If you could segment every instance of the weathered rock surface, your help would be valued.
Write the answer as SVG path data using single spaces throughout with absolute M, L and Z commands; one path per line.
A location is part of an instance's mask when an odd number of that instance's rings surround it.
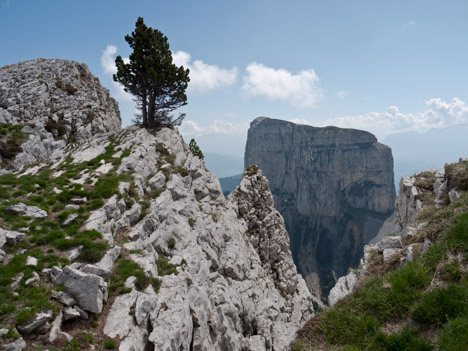
M 46 211 L 41 209 L 36 206 L 28 206 L 23 203 L 18 203 L 20 204 L 13 205 L 7 208 L 6 211 L 12 212 L 17 214 L 17 215 L 30 217 L 33 218 L 44 218 L 48 216 Z
M 402 177 L 400 183 L 399 194 L 396 200 L 395 219 L 395 234 L 387 236 L 377 243 L 364 246 L 364 254 L 356 271 L 349 272 L 346 276 L 340 277 L 336 285 L 331 289 L 329 297 L 330 306 L 350 294 L 359 286 L 360 279 L 368 273 L 369 265 L 380 260 L 385 264 L 394 261 L 404 263 L 413 261 L 416 254 L 420 255 L 426 251 L 432 242 L 426 237 L 423 243 L 404 244 L 403 238 L 407 236 L 414 236 L 426 228 L 426 222 L 419 223 L 418 216 L 428 205 L 437 208 L 441 208 L 453 201 L 449 196 L 450 192 L 460 192 L 459 184 L 454 180 L 458 166 L 465 173 L 465 166 L 461 158 L 459 163 L 448 164 L 442 169 L 433 169 L 407 177 Z
M 50 311 L 48 312 L 42 313 L 38 313 L 35 318 L 32 322 L 24 326 L 20 326 L 18 327 L 19 331 L 23 334 L 29 334 L 35 331 L 39 330 L 47 325 L 49 320 L 52 318 L 52 312 Z
M 347 275 L 339 278 L 337 282 L 334 287 L 330 291 L 328 298 L 329 306 L 333 306 L 340 300 L 354 291 L 357 285 L 358 281 L 358 276 L 353 271 Z
M 20 351 L 26 348 L 27 345 L 25 341 L 21 336 L 20 338 L 19 338 L 13 342 L 4 346 L 4 351 Z
M 102 312 L 103 304 L 107 297 L 107 284 L 102 277 L 92 274 L 88 274 L 73 268 L 66 266 L 63 271 L 58 268 L 55 268 L 53 279 L 54 284 L 63 285 L 66 290 L 78 303 L 81 308 L 89 312 L 98 313 Z
M 73 61 L 53 59 L 38 59 L 0 67 L 0 123 L 7 123 L 28 125 L 23 128 L 24 132 L 29 133 L 29 138 L 21 147 L 22 151 L 7 167 L 14 171 L 19 171 L 26 165 L 46 159 L 57 158 L 63 155 L 63 149 L 66 144 L 66 140 L 77 140 L 90 139 L 99 134 L 118 131 L 121 127 L 121 120 L 117 102 L 110 96 L 108 90 L 102 87 L 98 79 L 90 73 L 87 65 Z M 63 140 L 54 140 L 60 136 Z M 4 164 L 0 163 L 0 167 L 5 168 Z
M 265 118 L 258 118 L 251 123 L 248 135 L 245 156 L 245 165 L 258 165 L 269 181 L 275 200 L 275 206 L 283 216 L 291 239 L 291 250 L 299 271 L 306 279 L 309 287 L 319 297 L 322 290 L 326 295 L 335 282 L 334 277 L 344 275 L 350 266 L 356 266 L 361 256 L 363 247 L 369 240 L 377 234 L 384 221 L 391 213 L 394 207 L 393 162 L 390 148 L 377 142 L 376 138 L 371 134 L 363 131 L 331 127 L 321 128 L 293 124 L 289 122 Z
M 145 216 L 141 218 L 142 206 L 136 202 L 131 208 L 119 207 L 119 200 L 112 198 L 90 216 L 87 226 L 110 236 L 117 232 L 124 233 L 131 240 L 121 248 L 130 253 L 129 257 L 141 266 L 148 276 L 162 279 L 162 284 L 157 295 L 150 287 L 143 292 L 137 291 L 130 277 L 125 284 L 133 290 L 117 298 L 112 306 L 104 328 L 106 334 L 120 339 L 120 350 L 144 350 L 148 343 L 158 350 L 174 349 L 227 350 L 253 349 L 268 350 L 287 350 L 298 328 L 313 315 L 312 298 L 303 279 L 297 274 L 289 248 L 289 240 L 282 217 L 273 207 L 273 200 L 267 180 L 258 172 L 245 175 L 237 194 L 226 200 L 222 194 L 218 180 L 205 169 L 203 161 L 188 152 L 188 147 L 176 131 L 164 129 L 154 135 L 130 126 L 117 135 L 122 150 L 131 148 L 130 156 L 123 159 L 118 172 L 136 171 L 141 178 L 134 183 L 135 191 L 139 188 L 145 195 L 153 189 L 164 189 L 159 196 L 151 200 Z M 175 267 L 178 274 L 165 275 L 156 268 L 154 261 L 164 254 Z M 174 166 L 166 164 L 154 147 L 158 143 L 162 143 L 169 153 L 175 155 Z M 96 266 L 110 270 L 120 251 L 114 249 Z M 159 168 L 170 167 L 187 171 L 172 173 L 168 179 L 157 176 Z M 124 195 L 130 190 L 130 186 L 121 186 Z M 175 245 L 169 247 L 168 242 L 174 238 Z M 129 316 L 130 309 L 135 316 Z
M 289 240 L 282 217 L 274 208 L 268 182 L 260 171 L 245 173 L 238 195 L 225 200 L 217 178 L 205 168 L 204 161 L 193 155 L 177 130 L 166 128 L 152 132 L 132 126 L 120 131 L 120 120 L 115 102 L 82 65 L 73 62 L 56 60 L 39 60 L 1 68 L 0 91 L 0 122 L 31 124 L 25 132 L 29 133 L 28 145 L 9 165 L 7 171 L 34 174 L 44 169 L 50 169 L 52 178 L 64 177 L 64 164 L 87 162 L 108 151 L 108 145 L 115 153 L 109 162 L 108 155 L 94 168 L 81 171 L 70 183 L 92 186 L 98 179 L 112 170 L 114 177 L 124 175 L 113 197 L 102 197 L 105 203 L 101 207 L 83 215 L 87 218 L 80 230 L 98 230 L 110 247 L 99 263 L 73 262 L 66 267 L 43 268 L 41 280 L 49 277 L 52 283 L 63 286 L 63 292 L 51 293 L 52 302 L 59 308 L 49 336 L 39 338 L 63 342 L 78 333 L 70 324 L 82 331 L 89 324 L 72 320 L 76 318 L 97 320 L 107 336 L 119 339 L 119 350 L 287 350 L 296 332 L 313 314 L 313 300 L 304 280 L 297 273 L 289 247 Z M 148 285 L 142 288 L 141 276 L 120 277 L 116 268 L 123 259 L 135 262 L 146 275 Z M 78 195 L 68 198 L 67 210 L 79 212 L 81 206 L 97 199 Z M 84 244 L 61 252 L 72 260 L 84 260 Z M 107 281 L 112 274 L 122 280 L 107 305 Z M 13 291 L 23 283 L 24 274 L 11 278 Z M 9 237 L 20 240 L 22 234 L 4 235 L 0 239 L 6 245 Z M 57 185 L 54 195 L 68 190 Z M 25 165 L 38 161 L 36 165 L 25 170 Z M 63 141 L 54 140 L 60 133 Z

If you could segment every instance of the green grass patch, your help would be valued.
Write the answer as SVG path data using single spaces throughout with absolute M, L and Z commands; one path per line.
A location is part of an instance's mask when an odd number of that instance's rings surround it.
M 466 351 L 468 343 L 468 316 L 460 318 L 456 318 L 450 321 L 444 325 L 439 335 L 438 345 L 440 350 L 449 351 Z
M 445 323 L 450 319 L 463 316 L 468 316 L 468 291 L 467 287 L 451 284 L 447 287 L 443 288 L 437 288 L 427 293 L 422 297 L 422 301 L 416 305 L 411 314 L 412 319 L 420 324 L 431 325 L 441 325 Z
M 159 254 L 158 259 L 155 261 L 158 269 L 158 274 L 161 276 L 173 274 L 178 274 L 178 273 L 175 266 L 169 262 L 169 258 L 162 254 Z
M 146 276 L 145 272 L 142 269 L 138 264 L 129 259 L 120 259 L 115 270 L 115 273 L 112 278 L 112 283 L 119 282 L 124 282 L 131 276 L 136 277 L 135 286 L 139 291 L 147 287 L 150 282 L 150 278 Z

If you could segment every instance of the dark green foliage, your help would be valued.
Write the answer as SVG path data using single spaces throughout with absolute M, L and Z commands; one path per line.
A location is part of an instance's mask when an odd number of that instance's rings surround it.
M 390 284 L 390 288 L 383 288 L 385 280 L 383 277 L 376 277 L 372 279 L 361 289 L 357 292 L 355 298 L 363 310 L 376 315 L 381 321 L 386 321 L 391 318 L 399 318 L 406 314 L 412 304 L 420 295 L 422 289 L 430 283 L 430 276 L 428 271 L 419 263 L 415 262 L 411 262 L 400 269 L 392 273 L 387 279 Z
M 167 244 L 169 249 L 171 250 L 175 248 L 176 242 L 175 238 L 171 238 L 168 240 L 168 244 Z
M 443 326 L 442 330 L 439 335 L 439 342 L 438 342 L 440 350 L 445 351 L 466 351 L 468 343 L 468 317 L 466 316 L 462 318 L 456 318 L 450 321 Z
M 162 254 L 159 254 L 159 256 L 157 260 L 156 259 L 156 263 L 158 270 L 158 274 L 162 276 L 165 275 L 175 274 L 177 275 L 178 273 L 175 266 L 173 264 L 169 263 L 169 258 Z
M 147 287 L 150 282 L 150 278 L 146 276 L 144 272 L 138 264 L 129 259 L 122 259 L 118 261 L 117 266 L 115 270 L 115 274 L 112 278 L 112 282 L 125 282 L 127 278 L 131 276 L 135 276 L 136 280 L 135 285 L 137 289 L 141 290 Z
M 460 281 L 462 277 L 462 273 L 458 262 L 452 262 L 454 263 L 444 265 L 441 270 L 441 278 L 445 280 L 445 281 L 458 282 Z
M 447 243 L 449 247 L 453 250 L 457 250 L 466 252 L 468 248 L 468 212 L 460 215 L 457 218 L 454 225 L 448 230 L 448 238 Z
M 137 122 L 141 122 L 142 126 L 146 128 L 154 128 L 162 126 L 180 125 L 185 115 L 181 114 L 175 119 L 169 113 L 177 108 L 186 105 L 187 97 L 185 93 L 189 80 L 189 70 L 173 65 L 172 53 L 169 47 L 168 39 L 159 31 L 145 25 L 143 18 L 139 17 L 136 23 L 135 31 L 124 38 L 133 50 L 129 57 L 129 63 L 125 64 L 121 56 L 116 57 L 117 72 L 113 77 L 115 81 L 121 83 L 126 91 L 135 96 L 142 116 L 137 118 Z
M 204 156 L 201 150 L 197 144 L 195 140 L 196 139 L 191 139 L 189 145 L 189 149 L 191 153 L 195 156 L 199 157 L 202 161 L 204 158 Z
M 195 224 L 195 220 L 191 218 L 190 219 L 189 217 L 188 222 L 191 228 L 193 228 Z
M 320 327 L 327 339 L 333 343 L 344 344 L 348 343 L 358 345 L 364 345 L 369 343 L 373 334 L 378 329 L 378 323 L 375 318 L 365 315 L 360 315 L 353 313 L 348 308 L 341 311 L 332 309 L 327 311 L 323 320 L 320 324 Z
M 151 283 L 156 293 L 159 291 L 162 281 L 163 280 L 161 280 L 157 278 L 152 278 L 151 281 Z
M 8 123 L 0 123 L 0 155 L 4 161 L 8 162 L 12 160 L 20 151 L 20 145 L 27 140 L 27 134 L 21 131 L 23 127 L 22 125 L 15 125 Z
M 418 323 L 430 325 L 444 324 L 449 319 L 461 316 L 468 316 L 468 289 L 465 287 L 452 284 L 445 288 L 437 288 L 427 293 L 423 296 L 422 300 L 414 309 L 411 314 L 412 318 Z
M 79 259 L 83 261 L 92 263 L 97 262 L 102 258 L 108 248 L 107 242 L 95 240 L 102 239 L 102 235 L 95 230 L 86 230 L 78 233 L 71 239 L 59 239 L 54 242 L 54 245 L 58 248 L 62 250 L 66 250 L 75 247 L 79 246 L 83 246 Z
M 108 175 L 108 176 L 104 178 L 100 178 L 94 187 L 95 195 L 106 199 L 117 193 L 117 189 L 120 178 L 118 176 L 112 175 Z
M 396 351 L 400 351 L 404 350 L 409 351 L 429 351 L 433 350 L 433 346 L 432 346 L 426 341 L 418 337 L 418 332 L 414 328 L 408 327 L 398 333 L 387 336 L 385 334 L 381 333 L 378 334 L 375 339 L 372 348 L 375 350 Z
M 116 343 L 114 339 L 107 339 L 104 341 L 104 345 L 105 349 L 115 349 Z

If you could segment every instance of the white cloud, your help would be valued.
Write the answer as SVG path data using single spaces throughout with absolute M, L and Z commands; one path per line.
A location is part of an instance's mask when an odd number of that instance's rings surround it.
M 230 69 L 221 68 L 215 65 L 207 64 L 200 60 L 191 61 L 191 55 L 183 51 L 179 51 L 173 54 L 173 62 L 178 66 L 182 65 L 186 68 L 190 68 L 190 75 L 189 90 L 199 93 L 204 93 L 210 90 L 232 85 L 236 82 L 238 73 L 237 66 Z
M 108 45 L 104 51 L 102 52 L 101 59 L 101 65 L 104 71 L 104 73 L 111 75 L 116 73 L 117 71 L 115 64 L 115 56 L 117 52 L 117 47 L 113 45 Z
M 410 21 L 409 21 L 403 24 L 402 27 L 404 29 L 410 26 L 417 24 L 417 22 L 412 20 Z
M 212 134 L 230 135 L 235 134 L 246 133 L 248 129 L 250 124 L 248 122 L 244 123 L 236 124 L 228 122 L 221 120 L 215 120 L 212 124 L 203 126 L 193 121 L 184 121 L 183 123 L 179 128 L 179 130 L 183 136 L 194 136 L 198 137 L 203 135 Z
M 449 103 L 439 98 L 434 98 L 425 102 L 428 107 L 426 111 L 415 114 L 409 114 L 401 113 L 397 106 L 389 106 L 385 112 L 370 112 L 365 114 L 353 116 L 347 116 L 330 119 L 315 125 L 320 126 L 332 125 L 337 127 L 352 128 L 368 130 L 376 134 L 380 137 L 390 134 L 407 131 L 418 131 L 423 132 L 432 128 L 442 128 L 464 123 L 468 123 L 468 106 L 461 100 L 457 98 L 453 98 Z
M 111 76 L 117 72 L 117 69 L 115 65 L 115 58 L 117 51 L 117 47 L 113 45 L 108 45 L 102 53 L 101 58 L 101 65 L 103 70 L 105 74 Z M 112 81 L 112 85 L 114 89 L 115 93 L 115 98 L 121 103 L 129 102 L 133 100 L 132 95 L 124 91 L 124 87 L 118 82 Z M 128 62 L 129 58 L 123 58 L 124 62 Z
M 285 69 L 276 69 L 267 67 L 260 63 L 253 62 L 246 67 L 247 74 L 244 78 L 244 83 L 242 89 L 248 94 L 254 96 L 264 96 L 273 101 L 285 101 L 296 107 L 305 108 L 313 107 L 323 98 L 323 92 L 319 85 L 319 79 L 313 69 L 303 70 L 297 74 L 293 74 Z

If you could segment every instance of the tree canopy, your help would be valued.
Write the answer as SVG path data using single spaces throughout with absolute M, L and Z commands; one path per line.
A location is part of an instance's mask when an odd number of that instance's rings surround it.
M 189 80 L 189 69 L 174 64 L 167 37 L 161 31 L 146 26 L 142 17 L 138 17 L 134 31 L 124 38 L 133 50 L 129 57 L 129 61 L 125 62 L 121 56 L 117 56 L 115 61 L 117 69 L 117 73 L 113 75 L 113 79 L 123 85 L 125 91 L 134 95 L 137 106 L 141 113 L 137 115 L 136 122 L 146 128 L 155 128 L 161 126 L 169 126 L 180 125 L 186 114 L 180 114 L 176 117 L 170 113 L 176 109 L 187 104 L 187 97 L 185 93 Z

